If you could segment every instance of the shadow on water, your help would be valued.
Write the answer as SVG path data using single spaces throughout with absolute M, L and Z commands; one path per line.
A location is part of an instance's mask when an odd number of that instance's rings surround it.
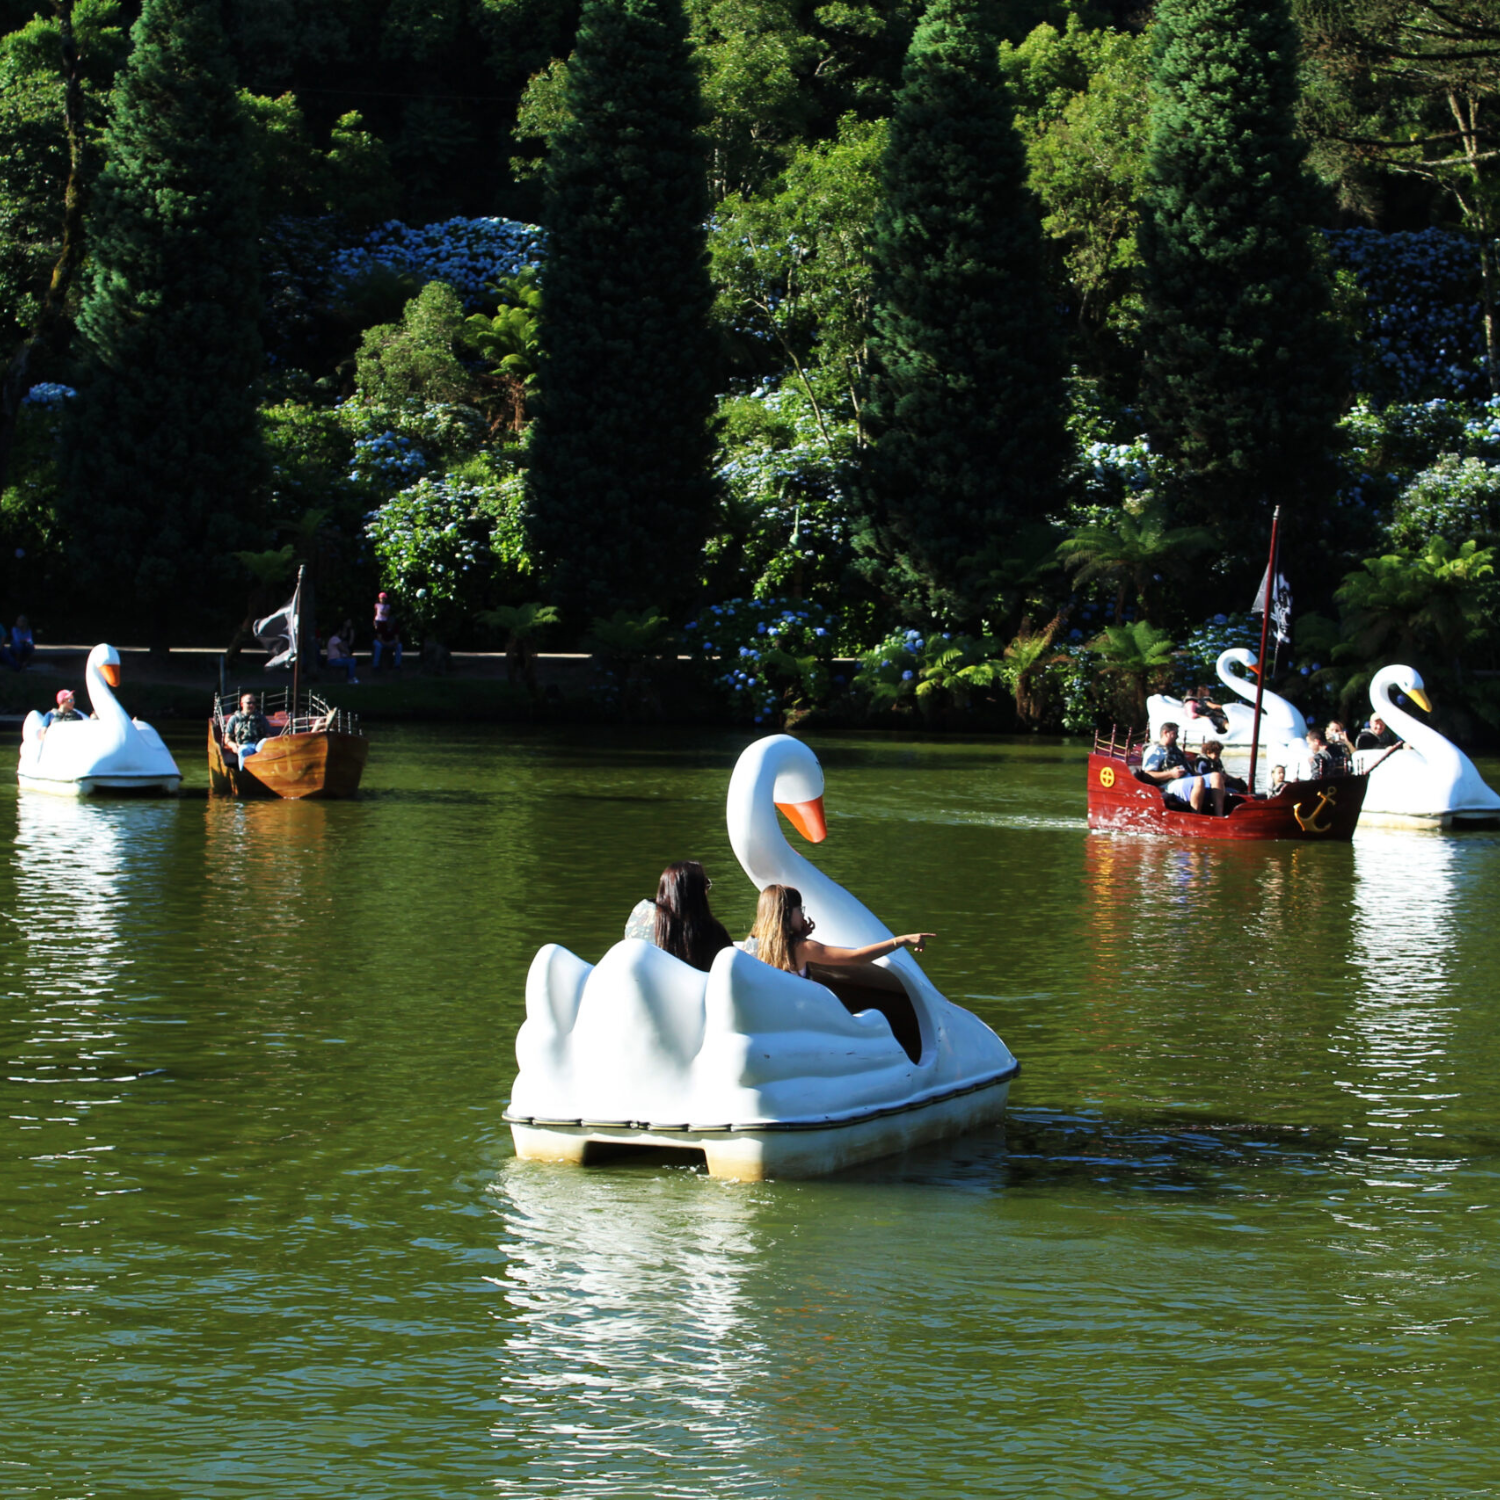
M 845 1170 L 835 1180 L 872 1184 L 882 1182 L 989 1193 L 1020 1189 L 1058 1189 L 1070 1193 L 1084 1185 L 1129 1191 L 1182 1192 L 1228 1197 L 1265 1189 L 1269 1175 L 1288 1174 L 1298 1177 L 1298 1191 L 1307 1191 L 1307 1179 L 1325 1175 L 1341 1182 L 1351 1170 L 1390 1167 L 1389 1156 L 1376 1144 L 1333 1127 L 1281 1125 L 1260 1121 L 1191 1121 L 1166 1116 L 1126 1121 L 1082 1113 L 1031 1110 L 1016 1112 L 994 1127 Z M 1500 1136 L 1423 1142 L 1426 1161 L 1456 1163 L 1500 1156 Z

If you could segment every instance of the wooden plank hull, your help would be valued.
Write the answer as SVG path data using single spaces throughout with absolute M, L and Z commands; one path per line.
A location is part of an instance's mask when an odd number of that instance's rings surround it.
M 1317 842 L 1350 841 L 1358 821 L 1368 781 L 1362 774 L 1333 780 L 1290 782 L 1277 797 L 1245 798 L 1231 796 L 1231 811 L 1219 818 L 1169 803 L 1158 784 L 1137 780 L 1133 767 L 1114 756 L 1091 753 L 1088 768 L 1088 822 L 1090 828 L 1214 840 L 1292 840 Z
M 369 743 L 365 736 L 326 731 L 276 736 L 264 742 L 264 748 L 241 770 L 234 755 L 224 750 L 210 720 L 208 736 L 208 763 L 211 793 L 242 798 L 273 797 L 286 799 L 351 797 L 357 792 L 369 751 Z

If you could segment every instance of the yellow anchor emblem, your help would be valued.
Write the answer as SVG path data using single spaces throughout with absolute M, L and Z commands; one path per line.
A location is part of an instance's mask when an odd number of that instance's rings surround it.
M 1337 787 L 1331 787 L 1318 793 L 1318 801 L 1311 813 L 1304 817 L 1302 812 L 1303 802 L 1296 803 L 1293 808 L 1294 817 L 1304 831 L 1316 834 L 1322 834 L 1331 831 L 1332 824 L 1328 821 L 1319 821 L 1327 808 L 1336 808 L 1337 798 Z
M 1106 788 L 1110 788 L 1114 785 L 1116 778 L 1116 774 L 1113 767 L 1107 766 L 1100 770 L 1099 777 L 1099 781 L 1102 786 Z

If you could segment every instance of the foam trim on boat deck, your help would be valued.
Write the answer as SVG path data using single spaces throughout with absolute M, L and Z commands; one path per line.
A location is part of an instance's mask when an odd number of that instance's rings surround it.
M 897 1104 L 872 1108 L 845 1115 L 798 1119 L 721 1124 L 666 1124 L 643 1121 L 621 1120 L 557 1119 L 516 1115 L 507 1108 L 502 1117 L 508 1123 L 539 1128 L 635 1129 L 667 1133 L 708 1134 L 712 1133 L 777 1132 L 823 1130 L 856 1125 L 925 1108 L 1011 1081 L 1021 1073 L 1021 1063 L 1017 1060 L 1007 1069 L 977 1081 L 934 1092 Z

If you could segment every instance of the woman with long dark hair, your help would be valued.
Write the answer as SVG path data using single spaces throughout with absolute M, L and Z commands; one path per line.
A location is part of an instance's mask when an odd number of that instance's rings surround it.
M 718 951 L 733 944 L 726 929 L 712 914 L 707 896 L 713 885 L 700 861 L 677 861 L 662 871 L 655 901 L 642 901 L 632 913 L 624 935 L 652 940 L 660 948 L 696 968 L 708 972 Z

